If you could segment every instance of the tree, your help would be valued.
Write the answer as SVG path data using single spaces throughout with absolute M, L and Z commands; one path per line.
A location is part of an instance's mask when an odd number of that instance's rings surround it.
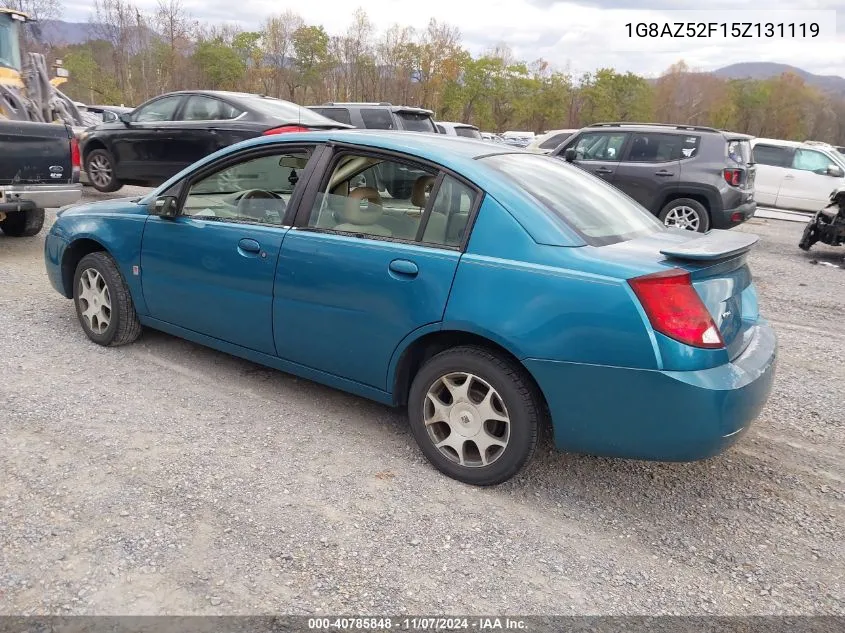
M 33 21 L 27 24 L 22 31 L 21 46 L 26 52 L 35 48 L 43 48 L 44 42 L 40 22 L 61 17 L 62 9 L 60 0 L 0 0 L 0 6 L 24 13 L 30 17 Z
M 237 89 L 238 82 L 246 70 L 246 65 L 243 60 L 233 48 L 225 42 L 223 38 L 218 36 L 213 39 L 200 41 L 197 45 L 192 56 L 192 60 L 206 87 L 213 90 L 233 90 Z
M 294 63 L 294 68 L 298 81 L 298 85 L 304 88 L 303 95 L 303 101 L 307 100 L 308 89 L 311 88 L 313 92 L 317 92 L 316 86 L 329 62 L 329 37 L 322 26 L 303 26 L 293 33 Z

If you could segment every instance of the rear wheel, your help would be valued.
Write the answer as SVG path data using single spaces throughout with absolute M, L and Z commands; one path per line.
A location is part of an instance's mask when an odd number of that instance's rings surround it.
M 544 409 L 536 388 L 520 366 L 481 348 L 468 346 L 451 349 L 438 354 L 426 362 L 414 378 L 409 394 L 408 409 L 411 429 L 422 451 L 435 467 L 448 476 L 468 484 L 487 486 L 499 484 L 513 477 L 530 460 L 536 448 L 540 421 Z
M 6 217 L 0 223 L 0 229 L 7 235 L 11 237 L 28 237 L 33 236 L 39 233 L 43 227 L 45 219 L 45 209 L 30 209 L 23 211 L 19 211 L 8 213 Z
M 116 264 L 110 255 L 104 252 L 94 252 L 83 257 L 77 266 L 74 277 L 73 296 L 79 321 L 87 336 L 94 342 L 104 346 L 117 346 L 131 343 L 139 337 L 141 329 L 129 290 Z
M 101 149 L 97 149 L 92 151 L 86 156 L 85 169 L 89 181 L 92 186 L 100 192 L 109 193 L 119 190 L 123 185 L 115 176 L 114 171 L 114 160 L 111 154 L 107 150 Z
M 679 228 L 703 233 L 709 230 L 710 226 L 710 218 L 706 207 L 696 200 L 687 198 L 680 198 L 671 201 L 663 207 L 659 215 L 659 219 L 668 227 Z

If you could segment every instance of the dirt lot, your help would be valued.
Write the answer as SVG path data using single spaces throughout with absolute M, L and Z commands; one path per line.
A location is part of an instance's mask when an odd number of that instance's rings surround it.
M 845 382 L 845 269 L 810 262 L 841 263 L 841 251 L 819 248 L 807 256 L 797 249 L 801 224 L 756 219 L 741 229 L 763 236 L 752 258 L 764 313 L 774 322 L 781 341 L 779 373 L 771 401 L 754 428 L 729 453 L 700 464 L 654 464 L 557 454 L 546 444 L 522 477 L 495 489 L 477 490 L 440 476 L 423 460 L 399 412 L 149 330 L 136 345 L 105 350 L 86 340 L 70 304 L 49 287 L 42 264 L 43 236 L 0 242 L 0 614 L 320 613 L 701 614 L 845 614 L 845 416 L 842 399 Z

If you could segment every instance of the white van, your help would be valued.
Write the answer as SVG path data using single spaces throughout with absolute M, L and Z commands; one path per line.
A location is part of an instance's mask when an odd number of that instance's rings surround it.
M 755 199 L 759 206 L 764 206 L 815 212 L 825 207 L 833 190 L 845 184 L 845 156 L 829 149 L 825 145 L 763 138 L 756 138 L 751 141 L 755 161 L 757 165 L 755 184 Z

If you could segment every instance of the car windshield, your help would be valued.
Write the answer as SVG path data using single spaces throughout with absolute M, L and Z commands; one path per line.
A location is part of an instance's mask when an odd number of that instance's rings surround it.
M 285 123 L 309 126 L 336 126 L 336 122 L 309 109 L 287 101 L 270 97 L 246 96 L 237 98 L 243 106 L 260 114 L 277 119 Z
M 21 62 L 18 35 L 18 22 L 12 19 L 9 14 L 0 14 L 0 67 L 5 67 L 20 71 L 21 67 Z
M 567 164 L 559 159 L 535 154 L 514 153 L 493 155 L 480 158 L 479 161 L 493 168 L 542 203 L 554 214 L 574 229 L 591 245 L 598 246 L 619 242 L 666 230 L 662 223 L 644 208 L 619 190 L 599 178 Z
M 435 125 L 429 114 L 406 111 L 400 111 L 396 113 L 402 124 L 404 130 L 420 132 L 429 132 L 436 133 Z
M 455 129 L 457 136 L 476 139 L 482 139 L 480 132 L 476 129 L 472 127 L 466 127 L 456 126 Z

